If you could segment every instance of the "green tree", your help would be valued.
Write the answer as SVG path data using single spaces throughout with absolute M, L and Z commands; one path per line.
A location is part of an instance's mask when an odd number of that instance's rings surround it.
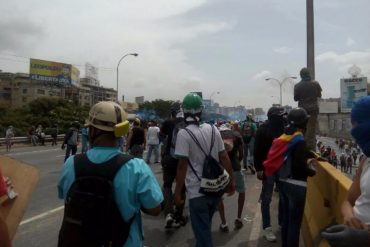
M 73 121 L 77 121 L 83 124 L 88 115 L 89 108 L 77 106 L 71 102 L 62 99 L 46 97 L 40 98 L 33 101 L 26 107 L 15 109 L 11 109 L 0 106 L 0 113 L 2 117 L 0 119 L 0 130 L 3 134 L 9 125 L 14 126 L 16 136 L 25 136 L 31 127 L 41 123 L 44 126 L 46 134 L 49 134 L 49 130 L 53 125 L 57 124 L 61 133 L 65 133 Z
M 139 105 L 139 116 L 146 120 L 156 119 L 157 120 L 163 120 L 169 117 L 170 113 L 171 105 L 172 105 L 174 101 L 168 100 L 156 99 L 156 100 L 149 102 L 150 101 L 145 101 L 144 103 Z

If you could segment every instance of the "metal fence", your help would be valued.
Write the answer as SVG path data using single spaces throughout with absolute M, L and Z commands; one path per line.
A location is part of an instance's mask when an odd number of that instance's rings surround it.
M 27 137 L 16 137 L 12 138 L 12 143 L 15 144 L 27 144 L 27 143 L 31 144 L 31 137 L 29 136 Z M 51 135 L 46 135 L 45 138 L 45 142 L 51 142 L 52 140 L 52 139 Z M 64 139 L 65 134 L 60 134 L 59 136 L 58 134 L 57 140 L 60 141 Z M 5 144 L 5 138 L 0 138 L 0 143 L 1 145 Z

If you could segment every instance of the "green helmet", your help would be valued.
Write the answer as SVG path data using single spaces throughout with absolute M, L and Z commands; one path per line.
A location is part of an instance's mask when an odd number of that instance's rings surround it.
M 198 94 L 194 93 L 188 93 L 184 98 L 182 104 L 182 106 L 184 113 L 191 113 L 193 114 L 201 112 L 203 108 L 203 103 L 201 98 Z

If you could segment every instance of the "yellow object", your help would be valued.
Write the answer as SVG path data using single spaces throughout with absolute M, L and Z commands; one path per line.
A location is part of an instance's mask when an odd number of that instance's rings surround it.
M 330 225 L 333 224 L 343 224 L 343 217 L 341 213 L 341 206 L 346 197 L 352 181 L 330 164 L 327 162 L 319 162 L 319 164 L 316 168 L 317 172 L 315 176 L 308 178 L 308 184 L 307 189 L 305 210 L 301 230 L 305 247 L 327 247 L 329 246 L 327 242 L 320 237 L 320 232 Z
M 126 120 L 126 121 L 120 123 L 115 125 L 114 129 L 114 133 L 116 137 L 120 137 L 125 135 L 128 134 L 129 130 L 129 121 Z

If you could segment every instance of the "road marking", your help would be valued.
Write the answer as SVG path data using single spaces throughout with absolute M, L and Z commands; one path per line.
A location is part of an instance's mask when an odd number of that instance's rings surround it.
M 58 149 L 53 149 L 37 150 L 24 152 L 16 153 L 10 153 L 4 155 L 6 156 L 14 156 L 27 154 L 38 153 L 53 151 L 56 151 L 61 149 L 56 148 Z
M 20 225 L 23 225 L 31 222 L 37 220 L 41 219 L 64 209 L 64 205 L 59 207 L 58 207 L 54 209 L 48 211 L 35 216 L 25 220 L 20 223 Z

